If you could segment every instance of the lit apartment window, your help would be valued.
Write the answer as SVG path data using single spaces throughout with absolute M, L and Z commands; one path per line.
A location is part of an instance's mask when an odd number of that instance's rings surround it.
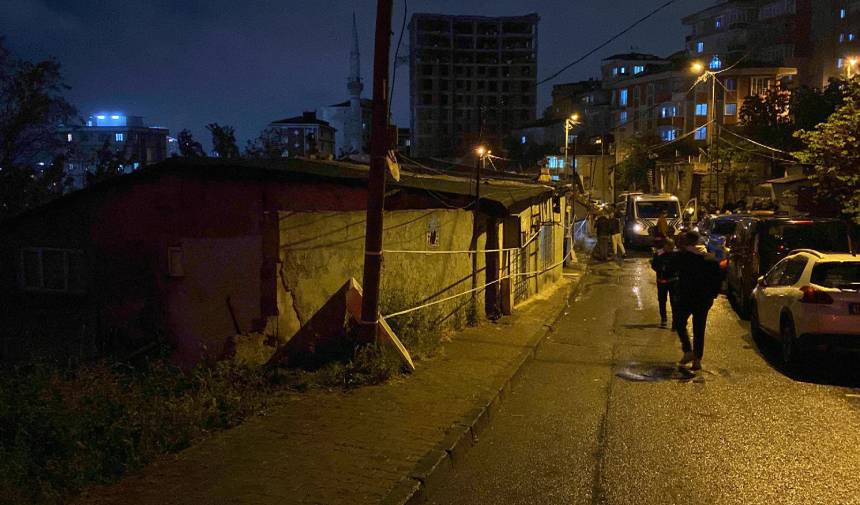
M 621 89 L 619 92 L 619 105 L 622 106 L 627 106 L 628 104 L 628 90 L 626 89 Z
M 854 41 L 855 39 L 856 38 L 854 33 L 849 33 L 847 39 L 848 37 L 848 41 Z
M 671 118 L 676 116 L 676 108 L 673 104 L 672 106 L 663 106 L 661 109 L 661 113 L 660 111 L 661 118 Z
M 727 116 L 733 116 L 737 115 L 737 104 L 735 103 L 726 103 L 725 106 L 724 111 L 724 115 Z
M 840 69 L 844 68 L 844 62 L 845 62 L 844 58 L 838 58 L 837 61 L 837 68 Z
M 627 70 L 626 66 L 621 66 L 623 67 L 619 67 L 619 72 L 621 75 L 625 75 L 627 74 Z
M 618 74 L 618 67 L 613 67 L 612 70 L 612 74 L 613 76 L 617 76 Z
M 715 18 L 715 29 L 719 30 L 720 29 L 722 28 L 723 24 L 723 20 L 722 16 Z
M 845 41 L 845 33 L 840 33 L 839 36 L 839 41 L 840 43 L 844 43 Z
M 72 133 L 68 133 L 67 136 L 67 142 L 71 142 L 73 141 L 73 137 Z
M 847 11 L 845 8 L 841 8 L 840 11 L 840 19 L 846 19 L 847 17 Z
M 700 41 L 696 43 L 696 52 L 701 54 L 702 53 L 704 52 L 704 42 Z
M 707 126 L 703 126 L 703 127 L 698 128 L 695 133 L 695 139 L 698 140 L 706 140 L 707 136 Z
M 708 104 L 706 103 L 697 103 L 696 106 L 695 110 L 696 116 L 707 116 L 708 114 Z
M 122 142 L 125 140 L 124 135 L 124 133 L 116 133 L 115 136 L 115 141 L 118 142 Z
M 709 64 L 709 68 L 712 70 L 717 70 L 721 68 L 722 68 L 722 62 L 719 56 L 718 55 L 714 55 L 711 60 Z
M 619 124 L 623 124 L 627 123 L 628 119 L 628 115 L 627 111 L 623 111 L 619 113 Z
M 522 136 L 521 139 L 521 144 L 526 144 L 527 142 L 527 138 L 526 136 Z
M 633 73 L 636 74 L 642 73 L 645 71 L 645 67 L 642 65 L 637 65 L 633 67 Z
M 661 129 L 660 136 L 663 141 L 671 141 L 677 139 L 677 131 L 673 128 L 666 129 Z

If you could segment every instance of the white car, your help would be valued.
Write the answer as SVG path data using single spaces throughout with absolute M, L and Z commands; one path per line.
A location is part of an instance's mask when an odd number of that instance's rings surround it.
M 772 267 L 765 276 L 759 278 L 757 286 L 753 292 L 753 305 L 750 316 L 752 337 L 768 335 L 781 341 L 783 362 L 790 367 L 802 361 L 804 350 L 816 348 L 860 349 L 860 257 L 850 254 L 826 254 L 811 250 L 796 250 Z

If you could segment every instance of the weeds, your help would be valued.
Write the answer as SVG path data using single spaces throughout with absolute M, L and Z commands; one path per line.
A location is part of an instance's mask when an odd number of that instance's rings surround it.
M 269 369 L 244 367 L 225 362 L 184 372 L 159 359 L 137 366 L 105 361 L 87 365 L 63 366 L 52 363 L 29 364 L 0 371 L 0 504 L 62 503 L 85 486 L 115 482 L 127 472 L 140 468 L 158 455 L 180 451 L 215 431 L 233 427 L 266 408 L 276 391 L 288 389 L 298 391 L 316 387 L 349 388 L 382 383 L 398 373 L 400 362 L 385 349 L 367 347 L 358 350 L 350 361 L 331 363 L 313 372 L 275 368 Z

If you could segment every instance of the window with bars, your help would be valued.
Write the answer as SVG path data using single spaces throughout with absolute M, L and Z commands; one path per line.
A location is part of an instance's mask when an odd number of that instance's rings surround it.
M 79 250 L 48 248 L 26 248 L 21 250 L 19 282 L 22 289 L 28 291 L 64 292 L 73 293 L 80 293 L 85 291 L 85 268 L 83 252 Z

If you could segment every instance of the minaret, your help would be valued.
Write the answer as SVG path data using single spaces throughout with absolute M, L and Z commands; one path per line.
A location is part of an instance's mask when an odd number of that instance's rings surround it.
M 350 147 L 353 152 L 362 152 L 363 146 L 363 124 L 361 104 L 361 95 L 364 87 L 361 76 L 360 57 L 358 34 L 355 12 L 353 14 L 353 46 L 350 55 L 350 74 L 348 78 L 348 88 L 350 95 L 350 107 L 349 116 L 346 120 L 344 126 L 345 143 Z

